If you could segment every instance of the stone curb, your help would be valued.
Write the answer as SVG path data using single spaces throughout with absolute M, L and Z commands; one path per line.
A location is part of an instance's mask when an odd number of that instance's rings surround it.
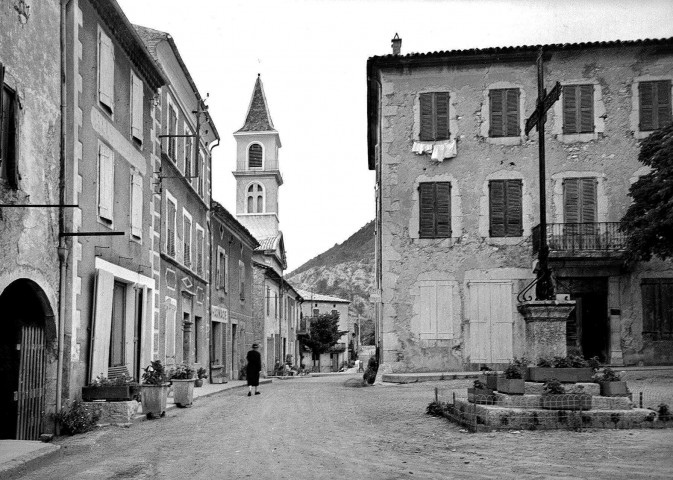
M 37 460 L 46 458 L 57 454 L 61 447 L 58 445 L 44 443 L 44 445 L 37 449 L 20 456 L 12 459 L 0 465 L 0 478 L 4 478 L 17 471 L 19 469 L 26 467 Z
M 478 377 L 483 372 L 447 372 L 443 373 L 408 374 L 382 374 L 382 382 L 391 383 L 406 384 L 411 383 L 430 382 L 446 380 L 473 379 Z

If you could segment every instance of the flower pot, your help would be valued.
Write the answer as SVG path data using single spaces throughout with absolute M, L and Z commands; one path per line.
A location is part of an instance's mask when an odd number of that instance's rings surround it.
M 177 406 L 185 408 L 187 407 L 191 407 L 193 402 L 195 379 L 172 379 L 174 401 Z
M 468 401 L 472 403 L 481 404 L 488 404 L 493 405 L 495 402 L 495 397 L 492 390 L 487 388 L 482 389 L 472 388 L 468 388 Z
M 599 382 L 601 390 L 601 396 L 627 396 L 629 393 L 626 382 L 622 381 L 614 381 L 610 382 Z
M 593 370 L 591 367 L 573 368 L 532 367 L 528 367 L 528 380 L 534 382 L 544 382 L 551 379 L 556 379 L 563 383 L 573 383 L 584 382 L 588 383 L 592 381 Z
M 202 387 L 203 385 L 203 379 L 200 378 L 195 380 L 195 387 Z
M 165 414 L 168 390 L 169 386 L 167 384 L 163 385 L 150 385 L 145 384 L 141 385 L 142 407 L 143 412 L 149 419 L 154 418 L 163 417 Z
M 496 374 L 487 374 L 489 375 L 484 374 L 479 376 L 479 380 L 484 384 L 490 389 L 495 390 L 497 389 L 497 383 L 498 375 Z
M 110 401 L 128 401 L 138 397 L 139 393 L 139 386 L 131 384 L 114 386 L 110 385 L 102 386 L 92 386 L 82 387 L 82 400 L 88 402 L 101 400 Z
M 497 377 L 497 391 L 503 393 L 518 395 L 523 395 L 525 388 L 525 383 L 524 379 L 508 379 L 504 377 Z
M 592 405 L 592 396 L 588 394 L 550 394 L 541 396 L 540 405 L 542 409 L 559 410 L 590 410 Z

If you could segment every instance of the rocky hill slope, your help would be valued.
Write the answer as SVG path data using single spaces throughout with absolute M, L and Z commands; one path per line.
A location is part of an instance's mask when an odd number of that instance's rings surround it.
M 374 290 L 374 221 L 371 221 L 342 243 L 338 244 L 307 262 L 286 276 L 287 280 L 298 288 L 317 293 L 334 296 L 351 300 L 350 309 L 351 322 L 359 316 L 362 320 L 362 344 L 370 344 L 373 339 L 373 329 L 374 309 L 369 300 L 369 296 Z

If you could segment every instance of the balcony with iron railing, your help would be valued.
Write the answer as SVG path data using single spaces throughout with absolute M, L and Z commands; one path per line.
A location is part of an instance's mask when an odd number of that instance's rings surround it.
M 601 258 L 610 257 L 621 257 L 626 247 L 626 234 L 620 230 L 620 222 L 591 222 L 587 223 L 548 223 L 546 230 L 550 257 L 597 257 Z M 540 226 L 538 225 L 533 228 L 532 234 L 533 240 L 533 253 L 538 254 L 540 245 Z

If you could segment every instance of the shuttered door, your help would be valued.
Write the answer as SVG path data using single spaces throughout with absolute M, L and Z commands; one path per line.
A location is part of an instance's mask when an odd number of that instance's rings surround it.
M 597 180 L 593 178 L 568 178 L 563 181 L 564 195 L 564 213 L 565 223 L 564 248 L 575 249 L 593 249 L 597 247 L 597 232 L 595 223 L 597 219 L 597 194 L 596 190 Z
M 23 325 L 21 331 L 20 358 L 19 382 L 17 395 L 18 407 L 18 415 L 16 440 L 37 440 L 42 431 L 42 420 L 44 412 L 45 382 L 45 337 L 43 328 L 33 325 Z
M 110 341 L 112 317 L 112 310 L 114 286 L 114 275 L 107 271 L 98 269 L 94 287 L 94 317 L 92 323 L 90 361 L 90 367 L 89 378 L 92 382 L 98 375 L 107 376 L 110 354 Z
M 512 313 L 511 282 L 471 282 L 468 284 L 470 335 L 469 343 L 470 347 L 470 362 L 475 363 L 506 363 L 512 359 L 512 326 L 513 318 Z

